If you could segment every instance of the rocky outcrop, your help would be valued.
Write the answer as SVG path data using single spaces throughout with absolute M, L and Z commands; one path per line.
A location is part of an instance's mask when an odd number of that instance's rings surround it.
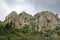
M 12 12 L 7 16 L 6 17 L 5 22 L 4 20 L 5 23 L 12 22 L 15 24 L 16 28 L 20 28 L 19 29 L 25 25 L 31 25 L 29 24 L 30 22 L 31 17 L 32 19 L 32 15 L 30 15 L 25 12 L 24 11 L 19 14 L 16 14 L 18 13 L 14 11 Z
M 42 28 L 43 30 L 52 29 L 52 30 L 57 26 L 58 26 L 57 16 L 55 15 L 51 12 L 45 11 L 44 11 L 37 13 L 35 16 L 35 23 L 38 31 L 40 31 Z
M 12 22 L 14 23 L 17 28 L 25 27 L 23 26 L 26 25 L 30 25 L 32 28 L 32 24 L 36 25 L 34 26 L 36 30 L 40 31 L 40 30 L 44 29 L 43 30 L 51 29 L 52 31 L 57 25 L 58 27 L 58 15 L 55 15 L 54 13 L 47 11 L 38 12 L 38 13 L 33 16 L 29 14 L 28 14 L 25 12 L 24 11 L 19 14 L 16 14 L 18 13 L 14 11 L 12 12 L 7 16 L 6 15 L 5 23 Z
M 14 11 L 10 13 L 10 14 L 6 16 L 5 23 L 12 22 L 16 22 L 14 21 L 18 18 L 16 18 L 17 14 L 18 13 Z

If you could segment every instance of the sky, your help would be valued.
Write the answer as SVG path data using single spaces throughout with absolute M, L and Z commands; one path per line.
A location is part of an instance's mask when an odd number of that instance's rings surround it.
M 3 21 L 8 14 L 13 11 L 16 11 L 18 14 L 22 12 L 22 11 L 26 11 L 28 13 L 32 15 L 36 14 L 37 12 L 46 11 L 47 10 L 52 12 L 56 14 L 57 13 L 60 17 L 60 0 L 0 0 L 0 20 L 2 20 Z

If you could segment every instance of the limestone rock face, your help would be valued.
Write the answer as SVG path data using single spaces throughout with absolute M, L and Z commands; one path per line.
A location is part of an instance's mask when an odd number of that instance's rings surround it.
M 15 22 L 17 14 L 18 13 L 14 11 L 12 12 L 8 15 L 6 16 L 5 23 L 11 22 Z
M 58 15 L 55 15 L 54 13 L 46 11 L 39 12 L 33 16 L 29 14 L 28 14 L 25 12 L 24 11 L 19 14 L 16 14 L 18 13 L 14 11 L 12 12 L 7 16 L 6 17 L 5 22 L 4 20 L 5 23 L 12 22 L 15 24 L 16 28 L 20 28 L 25 26 L 23 25 L 30 25 L 32 27 L 33 24 L 36 26 L 34 26 L 36 30 L 40 31 L 41 30 L 45 30 L 49 29 L 53 30 L 57 25 L 58 27 Z M 34 23 L 32 23 L 32 22 L 33 22 Z
M 18 20 L 17 25 L 19 24 L 20 27 L 24 27 L 24 25 L 30 25 L 30 20 L 32 17 L 32 15 L 30 15 L 23 11 L 23 12 L 18 15 L 18 19 L 16 20 Z
M 32 16 L 23 11 L 22 13 L 18 14 L 16 14 L 18 13 L 14 11 L 12 12 L 7 16 L 6 15 L 5 23 L 12 22 L 15 24 L 16 28 L 20 28 L 19 29 L 25 25 L 27 25 L 25 24 L 29 25 L 30 20 L 32 17 Z
M 58 24 L 57 18 L 56 15 L 55 15 L 51 12 L 45 11 L 44 11 L 37 13 L 35 16 L 35 23 L 38 30 L 39 32 L 42 28 L 43 30 L 52 29 L 53 30 Z

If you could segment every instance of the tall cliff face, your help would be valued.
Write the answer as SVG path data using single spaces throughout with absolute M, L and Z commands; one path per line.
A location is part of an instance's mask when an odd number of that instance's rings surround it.
M 19 15 L 18 13 L 18 19 L 16 20 L 19 21 L 15 23 L 21 27 L 24 27 L 24 25 L 30 25 L 30 20 L 32 17 L 32 15 L 30 15 L 23 11 L 23 13 L 22 11 Z
M 35 16 L 35 23 L 38 31 L 40 31 L 42 28 L 43 30 L 52 29 L 52 30 L 57 26 L 58 26 L 57 16 L 55 15 L 51 12 L 45 11 L 44 11 L 37 13 Z
M 17 12 L 13 11 L 8 15 L 6 16 L 5 23 L 12 22 L 16 22 L 14 20 L 18 19 L 16 18 L 17 14 Z
M 16 28 L 17 28 L 21 29 L 20 28 L 25 26 L 23 25 L 31 25 L 29 24 L 30 22 L 31 17 L 32 19 L 32 15 L 30 15 L 25 12 L 24 11 L 19 14 L 16 14 L 18 13 L 14 11 L 12 12 L 7 16 L 6 17 L 5 22 L 4 20 L 5 23 L 12 22 L 15 24 Z
M 45 30 L 49 29 L 53 30 L 57 25 L 58 27 L 58 16 L 51 12 L 45 11 L 40 12 L 33 16 L 28 14 L 27 13 L 23 11 L 22 13 L 18 14 L 16 14 L 18 13 L 14 11 L 12 12 L 7 16 L 6 17 L 5 23 L 12 22 L 15 24 L 16 28 L 20 28 L 25 26 L 23 25 L 30 25 L 32 27 L 31 25 L 34 24 L 36 26 L 34 26 L 36 30 L 40 31 L 41 29 Z M 32 24 L 32 22 L 33 22 L 33 23 Z

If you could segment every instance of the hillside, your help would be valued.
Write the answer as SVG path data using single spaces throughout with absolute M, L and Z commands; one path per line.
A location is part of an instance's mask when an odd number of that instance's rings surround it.
M 49 29 L 54 29 L 57 25 L 58 27 L 58 18 L 59 20 L 57 13 L 56 15 L 53 13 L 48 11 L 44 11 L 40 12 L 37 13 L 33 16 L 29 14 L 28 14 L 25 12 L 24 11 L 19 14 L 16 14 L 18 13 L 14 11 L 12 12 L 7 16 L 6 15 L 5 23 L 12 22 L 18 27 L 16 28 L 21 28 L 22 27 L 26 24 L 27 25 L 31 25 L 31 22 L 33 22 L 33 25 L 34 23 L 37 28 L 36 29 L 38 28 L 39 32 L 41 29 L 41 27 Z
M 44 11 L 40 12 L 37 13 L 33 16 L 25 12 L 24 11 L 19 14 L 16 13 L 18 12 L 13 11 L 8 15 L 7 15 L 4 21 L 5 22 L 1 22 L 0 20 L 0 40 L 60 40 L 60 17 L 59 19 L 58 14 L 54 14 L 54 13 L 48 11 Z

